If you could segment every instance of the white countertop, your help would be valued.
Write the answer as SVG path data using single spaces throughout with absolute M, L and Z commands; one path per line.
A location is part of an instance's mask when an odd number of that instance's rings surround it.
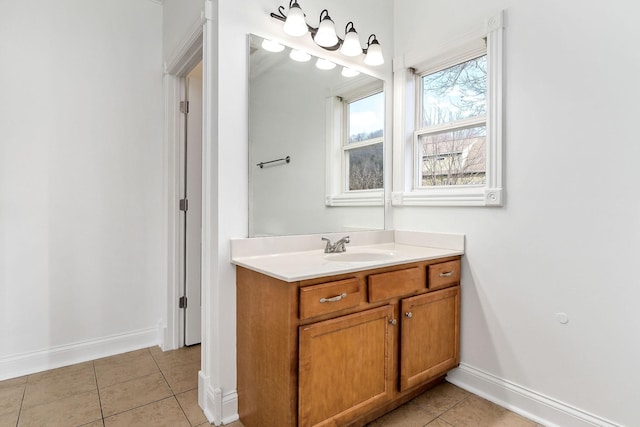
M 253 254 L 244 247 L 240 250 L 234 250 L 242 256 L 233 256 L 234 248 L 232 243 L 232 263 L 270 276 L 284 281 L 291 282 L 370 269 L 460 255 L 464 255 L 464 236 L 401 231 L 395 233 L 395 239 L 382 243 L 359 245 L 347 245 L 346 256 L 358 258 L 361 253 L 364 260 L 340 260 L 341 254 L 327 254 L 321 249 L 295 251 L 291 250 L 291 245 L 287 246 L 288 250 L 281 252 L 274 248 L 272 253 L 266 253 L 262 247 Z M 264 242 L 255 241 L 255 245 L 264 246 Z M 242 239 L 241 245 L 246 245 L 248 239 Z M 450 247 L 431 247 L 430 242 L 436 246 L 452 246 Z M 358 242 L 358 236 L 354 236 L 356 241 L 352 243 Z M 314 239 L 319 240 L 317 234 Z

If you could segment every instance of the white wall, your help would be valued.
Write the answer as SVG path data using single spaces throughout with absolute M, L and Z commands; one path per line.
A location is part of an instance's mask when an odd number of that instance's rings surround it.
M 515 0 L 457 1 L 395 0 L 396 56 L 461 35 L 501 9 L 506 9 L 505 54 L 505 101 L 506 205 L 502 208 L 394 208 L 395 228 L 466 233 L 467 246 L 464 259 L 462 313 L 462 363 L 577 409 L 586 418 L 590 414 L 620 425 L 640 425 L 637 398 L 640 394 L 640 376 L 635 365 L 640 358 L 638 301 L 640 293 L 633 268 L 640 255 L 636 241 L 640 235 L 640 202 L 636 189 L 639 152 L 636 119 L 640 58 L 635 52 L 632 41 L 640 39 L 640 30 L 634 17 L 637 7 L 631 2 L 597 3 L 576 0 L 525 2 Z M 560 324 L 555 316 L 559 311 L 568 314 L 569 324 Z M 509 403 L 510 395 L 494 396 Z
M 16 1 L 0 2 L 0 92 L 4 101 L 0 105 L 0 365 L 0 378 L 157 343 L 157 328 L 162 316 L 161 298 L 164 292 L 162 206 L 162 115 L 161 44 L 162 6 L 147 0 L 117 0 L 106 2 L 94 0 Z

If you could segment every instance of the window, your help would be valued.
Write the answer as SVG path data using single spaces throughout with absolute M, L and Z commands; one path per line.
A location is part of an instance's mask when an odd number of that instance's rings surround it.
M 326 206 L 383 206 L 383 184 L 385 105 L 385 98 L 381 82 L 365 76 L 362 80 L 353 80 L 343 87 L 334 89 L 335 95 L 328 99 L 327 110 L 327 189 Z
M 486 181 L 486 106 L 487 84 L 487 54 L 473 58 L 438 71 L 424 73 L 419 76 L 419 102 L 415 136 L 415 158 L 418 162 L 416 188 L 439 186 L 474 185 L 483 185 Z
M 487 21 L 488 31 L 477 34 L 466 42 L 413 61 L 405 60 L 417 55 L 407 55 L 401 59 L 405 69 L 395 70 L 394 81 L 395 90 L 404 94 L 406 107 L 394 121 L 395 136 L 394 143 L 394 166 L 402 172 L 394 175 L 392 201 L 393 205 L 502 205 L 503 192 L 502 183 L 502 14 Z
M 362 98 L 344 102 L 345 120 L 346 128 L 343 144 L 346 185 L 346 190 L 350 191 L 383 189 L 383 140 L 384 118 L 384 97 L 381 91 Z

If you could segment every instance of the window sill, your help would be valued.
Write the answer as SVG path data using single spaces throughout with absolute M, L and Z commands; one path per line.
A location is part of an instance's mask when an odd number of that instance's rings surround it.
M 367 191 L 335 194 L 327 196 L 325 202 L 326 206 L 332 206 L 336 207 L 345 206 L 384 206 L 384 194 L 382 190 L 375 190 L 373 191 Z
M 409 192 L 393 192 L 391 201 L 393 206 L 503 206 L 503 188 L 466 187 L 464 188 L 435 188 L 427 190 L 416 190 Z

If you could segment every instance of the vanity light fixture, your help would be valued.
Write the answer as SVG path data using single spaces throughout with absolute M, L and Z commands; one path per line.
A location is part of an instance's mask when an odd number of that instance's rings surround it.
M 306 62 L 310 60 L 311 59 L 311 55 L 305 52 L 300 50 L 292 49 L 289 55 L 290 58 L 295 61 L 300 62 Z
M 291 36 L 298 37 L 304 36 L 308 31 L 308 27 L 305 20 L 305 16 L 302 10 L 296 0 L 290 0 L 289 12 L 286 18 L 283 29 L 285 33 Z
M 283 51 L 285 49 L 284 45 L 281 44 L 277 42 L 267 39 L 263 39 L 263 40 L 261 44 L 262 48 L 270 52 L 275 52 L 275 53 Z
M 338 50 L 344 55 L 350 57 L 355 57 L 366 53 L 364 63 L 368 65 L 380 65 L 384 63 L 384 59 L 380 45 L 374 33 L 369 37 L 366 48 L 362 49 L 359 38 L 352 21 L 346 24 L 344 39 L 341 39 L 336 33 L 334 21 L 330 18 L 327 8 L 322 11 L 319 18 L 319 24 L 317 28 L 310 26 L 306 23 L 305 16 L 297 0 L 290 0 L 288 14 L 285 14 L 285 6 L 278 6 L 278 13 L 270 13 L 271 17 L 284 22 L 283 30 L 286 34 L 296 37 L 300 37 L 310 33 L 312 38 L 317 45 L 327 50 L 334 51 Z
M 383 64 L 384 60 L 381 48 L 375 34 L 372 34 L 369 38 L 367 44 L 367 48 L 366 55 L 364 61 L 365 64 L 375 66 Z
M 319 26 L 313 38 L 316 43 L 320 46 L 326 48 L 332 48 L 339 44 L 339 41 L 336 33 L 334 21 L 330 17 L 326 8 L 320 13 L 320 21 Z
M 363 52 L 357 32 L 355 30 L 353 22 L 349 22 L 345 28 L 345 36 L 344 40 L 340 49 L 340 53 L 346 56 L 352 57 L 361 55 Z

